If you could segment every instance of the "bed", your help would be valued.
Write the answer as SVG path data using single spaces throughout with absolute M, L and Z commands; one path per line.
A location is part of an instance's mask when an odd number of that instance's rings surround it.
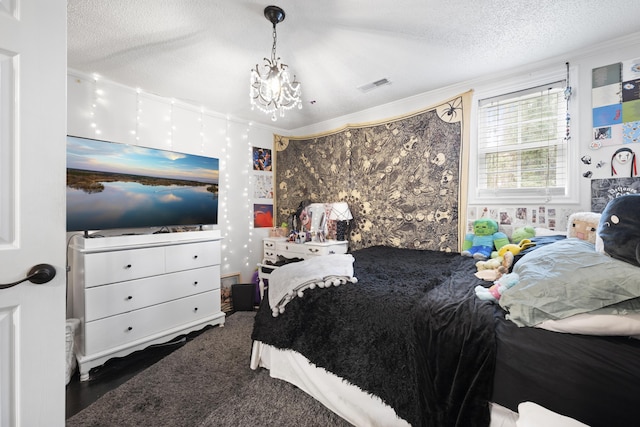
M 593 426 L 637 425 L 635 410 L 640 383 L 640 340 L 629 336 L 591 335 L 561 332 L 518 324 L 527 321 L 526 315 L 513 319 L 501 304 L 477 299 L 474 289 L 477 285 L 490 285 L 475 277 L 475 260 L 452 253 L 373 246 L 353 252 L 353 274 L 357 282 L 329 280 L 325 286 L 308 286 L 288 299 L 279 312 L 274 311 L 268 298 L 264 298 L 257 313 L 253 333 L 252 368 L 267 367 L 273 376 L 292 382 L 354 425 L 407 426 L 515 426 L 520 407 L 520 421 L 532 406 L 546 415 L 559 418 L 568 423 L 582 423 Z M 574 239 L 558 237 L 540 239 L 531 252 Z M 564 324 L 548 326 L 561 330 Z M 519 259 L 514 270 L 524 260 L 526 256 Z

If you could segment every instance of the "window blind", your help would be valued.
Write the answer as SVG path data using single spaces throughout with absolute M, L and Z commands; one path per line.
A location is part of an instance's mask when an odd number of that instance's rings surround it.
M 567 190 L 567 102 L 564 95 L 566 82 L 562 80 L 557 82 L 520 91 L 485 99 L 479 101 L 478 118 L 478 190 L 480 196 L 546 195 L 549 199 L 553 195 L 565 195 Z

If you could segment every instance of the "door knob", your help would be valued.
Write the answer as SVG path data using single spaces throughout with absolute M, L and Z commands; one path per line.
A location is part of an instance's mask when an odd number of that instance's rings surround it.
M 0 289 L 4 289 L 9 288 L 24 282 L 29 281 L 35 284 L 43 284 L 48 282 L 54 278 L 56 274 L 56 269 L 52 265 L 48 264 L 39 264 L 32 267 L 28 272 L 26 277 L 18 281 L 12 283 L 4 284 L 0 284 Z

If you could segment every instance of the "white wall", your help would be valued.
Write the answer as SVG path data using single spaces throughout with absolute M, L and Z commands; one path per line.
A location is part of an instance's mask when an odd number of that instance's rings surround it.
M 568 61 L 572 70 L 570 83 L 573 90 L 571 123 L 572 133 L 571 142 L 571 160 L 578 172 L 572 176 L 575 183 L 575 201 L 556 201 L 532 200 L 528 203 L 522 201 L 492 206 L 487 206 L 491 209 L 512 209 L 516 207 L 526 207 L 531 210 L 543 207 L 547 210 L 554 209 L 557 217 L 557 229 L 564 231 L 566 227 L 566 216 L 575 211 L 590 211 L 590 180 L 611 177 L 610 166 L 611 156 L 620 146 L 605 147 L 599 150 L 593 150 L 589 148 L 592 138 L 592 108 L 591 101 L 592 79 L 592 69 L 627 60 L 640 59 L 640 32 L 590 48 L 517 69 L 507 70 L 500 74 L 483 77 L 412 97 L 346 116 L 294 130 L 290 135 L 300 136 L 316 134 L 343 127 L 348 124 L 368 123 L 402 115 L 436 105 L 444 100 L 472 89 L 475 95 L 488 92 L 498 87 L 508 87 L 520 79 L 554 73 L 564 70 Z M 592 165 L 588 166 L 578 161 L 584 154 L 592 157 Z M 627 144 L 640 158 L 640 143 Z M 469 206 L 470 210 L 474 209 L 477 214 L 487 205 L 479 204 Z M 594 167 L 601 160 L 607 163 L 602 169 Z M 587 170 L 593 173 L 591 179 L 582 176 Z M 472 128 L 471 145 L 475 133 Z M 474 107 L 478 98 L 474 95 Z
M 252 156 L 252 146 L 271 148 L 273 143 L 273 133 L 280 133 L 277 129 L 258 126 L 230 119 L 200 107 L 175 101 L 169 98 L 148 94 L 140 90 L 69 70 L 67 84 L 68 135 L 76 136 L 130 144 L 218 158 L 220 163 L 219 201 L 218 224 L 213 229 L 220 229 L 223 237 L 221 275 L 240 273 L 242 282 L 249 282 L 262 255 L 262 238 L 268 234 L 268 229 L 253 229 Z

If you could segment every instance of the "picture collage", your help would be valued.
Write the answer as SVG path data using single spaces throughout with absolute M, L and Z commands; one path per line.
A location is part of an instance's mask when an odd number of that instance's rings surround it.
M 266 148 L 252 147 L 253 175 L 253 201 L 254 199 L 253 208 L 254 228 L 270 228 L 274 227 L 273 197 L 274 196 L 273 183 L 273 162 L 271 149 Z

